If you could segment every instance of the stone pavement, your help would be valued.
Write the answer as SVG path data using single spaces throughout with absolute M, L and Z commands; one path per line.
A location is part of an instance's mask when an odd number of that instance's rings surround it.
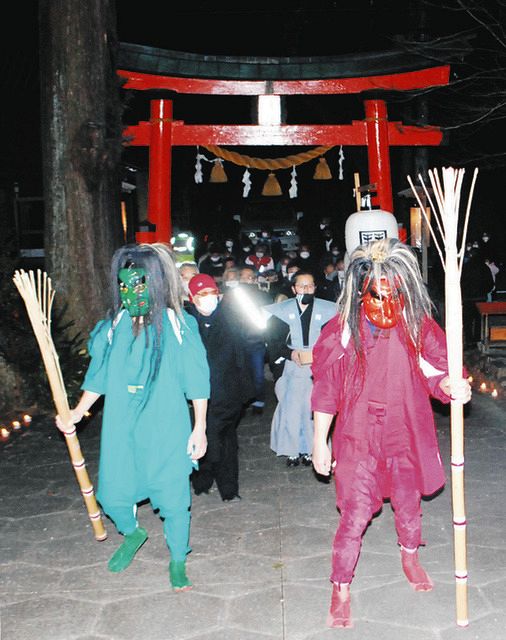
M 65 443 L 49 419 L 34 419 L 31 428 L 12 434 L 8 442 L 0 445 L 0 574 L 1 640 L 317 640 L 340 636 L 363 640 L 498 640 L 506 637 L 505 488 L 505 406 L 488 396 L 476 393 L 466 417 L 466 497 L 468 521 L 469 626 L 465 631 L 455 625 L 451 499 L 449 486 L 436 498 L 424 501 L 424 536 L 428 544 L 419 554 L 436 584 L 433 593 L 413 593 L 402 574 L 390 506 L 386 505 L 367 531 L 353 587 L 354 630 L 326 629 L 325 622 L 331 591 L 328 579 L 331 544 L 337 520 L 333 485 L 318 481 L 309 467 L 289 468 L 269 450 L 269 424 L 275 402 L 270 381 L 266 414 L 260 417 L 247 414 L 240 425 L 241 502 L 223 503 L 216 491 L 194 498 L 191 541 L 193 550 L 188 559 L 188 572 L 195 585 L 191 593 L 172 593 L 168 579 L 168 556 L 159 519 L 147 504 L 139 508 L 139 520 L 151 535 L 129 569 L 120 574 L 109 574 L 105 563 L 121 541 L 111 522 L 106 521 L 109 538 L 101 543 L 95 541 L 68 457 Z M 92 481 L 96 480 L 99 420 L 93 420 L 78 433 Z M 436 412 L 443 456 L 448 469 L 449 443 L 447 411 Z

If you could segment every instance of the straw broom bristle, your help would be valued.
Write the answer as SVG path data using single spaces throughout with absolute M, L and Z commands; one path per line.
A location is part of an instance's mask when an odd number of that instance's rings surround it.
M 56 408 L 64 423 L 68 424 L 72 419 L 58 356 L 51 336 L 50 325 L 50 315 L 54 297 L 51 281 L 44 272 L 43 277 L 40 270 L 37 271 L 37 282 L 32 271 L 19 270 L 14 273 L 13 281 L 25 303 L 28 315 L 42 356 Z M 107 536 L 94 495 L 92 486 L 85 466 L 75 429 L 70 433 L 65 434 L 65 439 L 95 535 L 96 540 L 104 540 Z
M 459 248 L 459 211 L 464 173 L 464 169 L 442 168 L 442 181 L 436 169 L 429 171 L 429 177 L 437 207 L 437 211 L 431 199 L 427 188 L 420 176 L 420 180 L 435 217 L 438 229 L 442 239 L 445 251 L 444 258 L 433 228 L 428 223 L 445 271 L 445 325 L 447 341 L 449 375 L 451 381 L 457 381 L 462 377 L 463 361 L 462 336 L 462 314 L 455 311 L 462 308 L 462 297 L 460 284 L 463 256 L 471 204 L 477 173 L 475 169 L 467 203 L 464 226 Z M 456 589 L 456 614 L 458 626 L 468 626 L 467 595 L 466 522 L 464 491 L 464 439 L 463 404 L 451 401 L 451 449 L 452 499 L 454 530 L 454 546 Z M 417 191 L 409 177 L 407 178 L 424 214 L 425 211 Z

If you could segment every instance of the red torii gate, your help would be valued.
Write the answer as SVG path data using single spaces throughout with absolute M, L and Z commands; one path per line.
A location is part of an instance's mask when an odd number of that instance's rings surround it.
M 365 119 L 353 121 L 348 125 L 205 125 L 187 125 L 182 121 L 173 120 L 172 99 L 151 99 L 150 120 L 124 128 L 125 145 L 149 146 L 148 221 L 155 225 L 155 230 L 136 234 L 137 242 L 171 242 L 171 167 L 173 146 L 242 145 L 268 146 L 273 145 L 329 146 L 342 145 L 367 146 L 368 154 L 369 182 L 377 188 L 371 203 L 387 211 L 393 211 L 393 204 L 389 150 L 390 146 L 435 146 L 441 143 L 443 132 L 436 126 L 406 126 L 399 122 L 388 122 L 386 101 L 379 99 L 364 99 Z M 366 91 L 389 90 L 405 91 L 449 84 L 450 66 L 444 65 L 415 71 L 363 77 L 311 80 L 236 80 L 175 77 L 121 70 L 117 73 L 126 80 L 122 88 L 138 90 L 169 90 L 179 93 L 217 95 L 295 95 L 352 94 Z

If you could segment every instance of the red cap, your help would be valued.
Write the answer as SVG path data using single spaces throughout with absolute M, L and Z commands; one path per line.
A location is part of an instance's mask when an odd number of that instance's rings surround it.
M 218 292 L 218 287 L 216 282 L 212 276 L 205 274 L 199 273 L 192 277 L 188 285 L 189 292 L 192 297 L 200 292 L 202 289 L 211 288 Z

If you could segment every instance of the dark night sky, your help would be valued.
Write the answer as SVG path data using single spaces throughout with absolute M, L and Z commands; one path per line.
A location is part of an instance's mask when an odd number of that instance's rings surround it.
M 160 3 L 148 1 L 143 12 L 132 22 L 128 13 L 118 4 L 118 32 L 120 40 L 163 48 L 213 54 L 300 56 L 342 54 L 365 51 L 381 51 L 395 47 L 398 36 L 426 35 L 434 38 L 470 28 L 464 16 L 454 12 L 441 12 L 441 3 L 412 2 L 393 0 L 358 0 L 349 3 L 341 2 L 300 0 L 296 2 L 264 2 L 246 3 L 202 1 L 173 9 L 168 20 L 152 20 Z M 475 147 L 493 152 L 497 150 L 497 130 L 471 127 L 464 132 L 463 141 L 465 149 L 462 154 L 457 150 L 455 133 L 449 136 L 449 147 L 432 151 L 433 166 L 460 163 L 466 155 L 471 155 Z M 493 187 L 502 176 L 503 169 L 495 171 L 481 169 L 476 195 L 484 213 L 471 222 L 477 231 L 488 225 L 493 232 L 502 228 L 502 221 L 485 225 L 483 217 L 492 218 L 498 209 L 496 192 Z M 321 111 L 328 110 L 335 114 L 334 122 L 344 122 L 363 117 L 361 101 L 358 97 L 325 97 L 320 99 Z M 439 98 L 434 101 L 429 122 L 442 125 L 454 123 L 455 111 Z M 408 123 L 402 105 L 388 104 L 390 117 Z M 185 110 L 184 99 L 179 100 L 183 113 L 175 115 L 189 121 L 192 114 Z M 404 176 L 394 176 L 394 188 L 405 189 Z M 347 149 L 348 169 L 350 173 L 356 149 Z M 305 113 L 306 121 L 318 122 L 318 115 Z M 275 156 L 260 148 L 259 155 Z M 460 68 L 451 66 L 454 73 L 460 73 Z M 197 14 L 194 9 L 195 3 L 201 7 Z M 222 116 L 221 104 L 215 110 Z M 277 149 L 278 155 L 283 155 L 282 149 Z
M 118 32 L 121 40 L 175 50 L 190 50 L 198 53 L 278 56 L 295 55 L 325 55 L 388 48 L 392 35 L 411 28 L 405 14 L 406 2 L 401 3 L 397 0 L 357 0 L 352 3 L 322 0 L 297 0 L 274 2 L 239 3 L 235 1 L 203 1 L 172 7 L 169 16 L 162 20 L 153 19 L 160 7 L 160 2 L 149 0 L 144 4 L 142 13 L 137 12 L 133 22 L 130 13 L 118 2 Z M 405 8 L 403 14 L 398 13 L 401 5 Z
M 423 3 L 392 0 L 358 0 L 348 3 L 338 1 L 310 0 L 245 3 L 201 0 L 171 8 L 168 16 L 166 3 L 145 0 L 140 4 L 122 0 L 117 3 L 119 40 L 162 48 L 214 54 L 248 55 L 326 55 L 389 49 L 398 33 L 408 34 L 424 25 L 421 15 L 408 7 L 419 7 Z M 0 168 L 0 181 L 6 186 L 17 180 L 25 196 L 40 193 L 40 157 L 38 139 L 37 3 L 33 0 L 12 6 L 10 26 L 15 37 L 13 43 L 2 42 L 1 69 L 6 98 L 0 118 L 0 129 L 4 146 Z M 495 185 L 502 180 L 504 169 L 493 171 L 481 171 L 477 195 L 488 216 L 499 209 L 501 196 Z M 457 14 L 446 14 L 446 18 L 435 20 L 429 10 L 426 31 L 435 36 L 458 30 Z M 481 129 L 479 134 L 469 136 L 468 145 L 470 153 L 478 141 L 492 152 L 497 150 L 497 128 L 491 136 L 487 129 Z M 443 109 L 438 112 L 440 120 L 429 120 L 440 125 L 451 117 Z M 336 117 L 337 123 L 350 120 Z M 477 219 L 476 226 L 485 226 Z M 503 227 L 501 220 L 495 226 Z

